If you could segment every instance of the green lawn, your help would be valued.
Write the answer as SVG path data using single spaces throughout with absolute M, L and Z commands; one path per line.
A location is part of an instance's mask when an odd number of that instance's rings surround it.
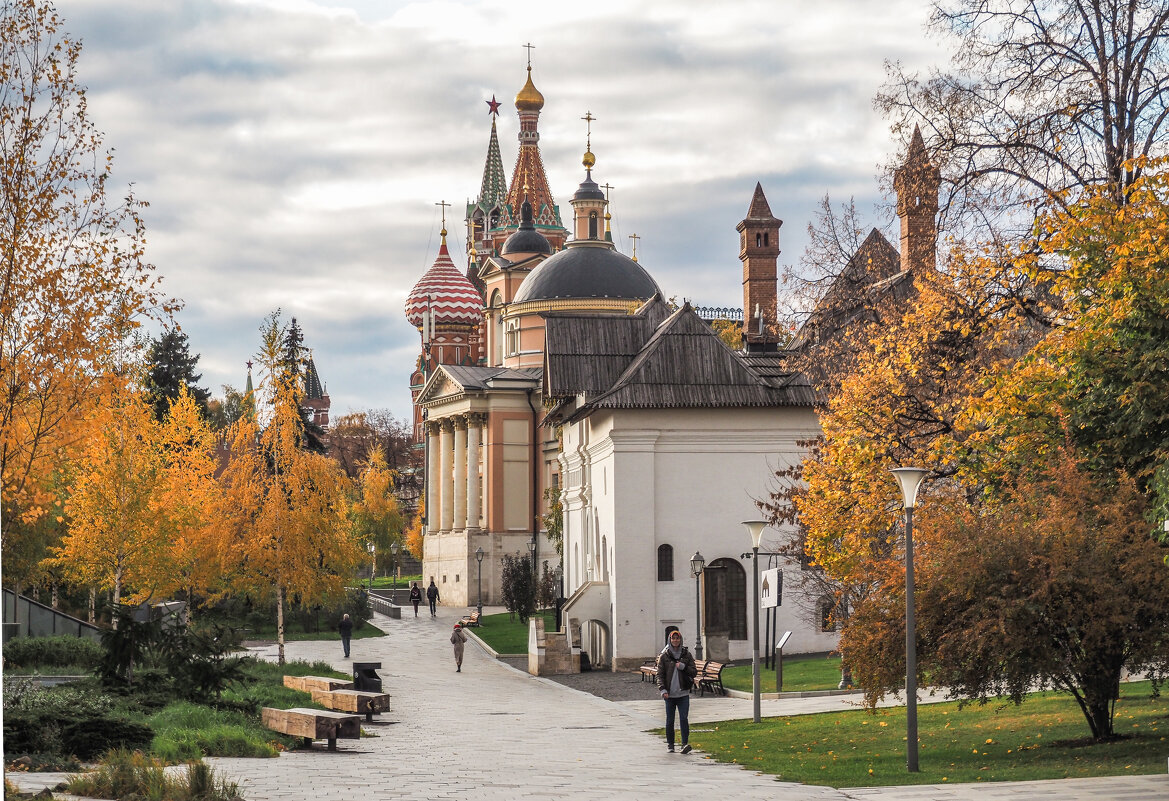
M 1020 706 L 970 706 L 959 711 L 957 703 L 919 705 L 920 773 L 908 774 L 905 768 L 905 708 L 878 710 L 875 715 L 862 710 L 765 719 L 758 725 L 743 720 L 698 725 L 691 732 L 691 743 L 720 761 L 731 762 L 790 781 L 837 787 L 1046 779 L 1163 773 L 1169 748 L 1169 698 L 1150 699 L 1151 686 L 1147 681 L 1122 685 L 1122 696 L 1116 707 L 1115 728 L 1125 739 L 1102 744 L 1089 741 L 1087 724 L 1073 699 L 1065 694 L 1035 693 Z
M 404 575 L 395 581 L 393 577 L 385 576 L 375 577 L 373 581 L 373 588 L 376 589 L 409 589 L 411 582 L 418 582 L 420 589 L 425 590 L 425 586 L 420 575 Z M 363 587 L 369 587 L 368 579 L 358 582 Z
M 837 689 L 840 681 L 841 657 L 807 656 L 783 658 L 783 692 L 801 692 Z M 725 667 L 721 676 L 725 687 L 752 693 L 752 664 Z M 776 680 L 774 669 L 766 669 L 761 660 L 760 673 L 761 691 L 766 693 L 775 692 Z
M 485 616 L 480 619 L 480 626 L 470 630 L 499 654 L 522 654 L 528 652 L 528 625 L 520 623 L 518 617 L 513 620 L 509 612 Z M 546 630 L 553 631 L 555 622 L 555 611 L 543 613 Z
M 337 631 L 322 624 L 320 631 L 303 631 L 298 627 L 285 627 L 285 642 L 302 641 L 335 640 L 340 644 L 340 635 Z M 237 632 L 241 639 L 249 641 L 268 641 L 275 642 L 277 638 L 275 625 L 269 626 L 256 626 L 238 629 Z M 384 632 L 370 623 L 354 628 L 351 638 L 355 640 L 383 636 Z

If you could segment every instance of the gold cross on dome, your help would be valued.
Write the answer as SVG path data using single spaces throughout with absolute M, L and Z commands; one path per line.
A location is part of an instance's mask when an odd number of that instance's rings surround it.
M 641 237 L 635 233 L 628 236 L 633 242 L 633 254 L 632 259 L 636 262 L 637 254 L 637 245 L 638 241 Z
M 528 43 L 522 46 L 528 50 L 527 59 L 527 65 L 530 70 L 531 67 L 531 51 L 535 46 Z
M 442 226 L 445 230 L 445 209 L 453 205 L 442 200 L 434 204 L 442 208 Z

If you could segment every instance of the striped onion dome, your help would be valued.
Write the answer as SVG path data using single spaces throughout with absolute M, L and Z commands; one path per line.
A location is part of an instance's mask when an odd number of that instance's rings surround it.
M 454 264 L 449 255 L 444 236 L 435 262 L 415 285 L 406 300 L 405 311 L 408 321 L 416 327 L 421 327 L 425 310 L 429 306 L 435 315 L 434 324 L 475 324 L 481 320 L 484 307 L 483 300 L 475 286 Z

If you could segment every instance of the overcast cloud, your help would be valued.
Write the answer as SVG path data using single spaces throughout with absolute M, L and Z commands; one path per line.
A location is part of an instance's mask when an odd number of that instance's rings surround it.
M 721 3 L 644 0 L 576 4 L 512 2 L 379 2 L 375 0 L 57 0 L 67 30 L 84 40 L 81 68 L 92 118 L 116 152 L 114 178 L 147 201 L 148 257 L 165 277 L 165 289 L 187 303 L 177 319 L 200 358 L 204 384 L 219 396 L 222 384 L 242 386 L 263 317 L 277 306 L 298 319 L 332 399 L 334 418 L 350 410 L 387 407 L 397 418 L 409 417 L 408 378 L 419 350 L 419 336 L 403 317 L 404 298 L 438 252 L 439 200 L 455 204 L 447 223 L 456 253 L 463 242 L 462 204 L 479 190 L 490 127 L 485 100 L 494 95 L 504 103 L 498 123 L 505 170 L 514 166 L 518 123 L 512 101 L 525 80 L 526 42 L 533 43 L 533 79 L 546 101 L 540 124 L 542 156 L 563 218 L 570 219 L 569 198 L 583 176 L 584 113 L 593 113 L 594 177 L 610 184 L 615 240 L 629 254 L 629 234 L 639 234 L 638 258 L 668 294 L 704 305 L 739 306 L 742 292 L 736 225 L 746 212 L 756 180 L 762 183 L 775 215 L 783 220 L 781 262 L 797 262 L 819 197 L 855 198 L 870 222 L 890 229 L 888 216 L 877 218 L 877 167 L 898 145 L 870 104 L 887 59 L 923 66 L 942 57 L 921 33 L 929 8 L 919 0 Z

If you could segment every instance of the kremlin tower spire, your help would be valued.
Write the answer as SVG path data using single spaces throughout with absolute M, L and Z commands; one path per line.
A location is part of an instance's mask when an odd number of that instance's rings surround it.
M 487 103 L 492 120 L 488 149 L 483 172 L 479 196 L 474 203 L 468 204 L 466 217 L 469 253 L 489 254 L 492 248 L 490 231 L 513 222 L 507 204 L 508 190 L 499 145 L 496 120 L 501 104 L 493 97 Z
M 538 119 L 544 104 L 544 98 L 532 82 L 530 52 L 532 45 L 525 45 L 529 50 L 526 82 L 516 97 L 515 104 L 520 121 L 519 142 L 519 152 L 507 197 L 507 207 L 511 218 L 506 222 L 513 226 L 520 216 L 521 206 L 526 198 L 532 203 L 536 227 L 548 238 L 554 249 L 559 249 L 563 244 L 567 235 L 551 192 L 539 148 Z

